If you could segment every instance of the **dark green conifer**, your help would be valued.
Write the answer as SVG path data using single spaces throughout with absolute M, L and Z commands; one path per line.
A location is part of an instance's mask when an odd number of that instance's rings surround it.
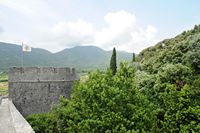
M 112 71 L 113 75 L 115 75 L 117 71 L 117 66 L 116 55 L 116 51 L 114 47 L 112 54 L 110 62 L 110 68 Z
M 133 53 L 132 58 L 132 62 L 135 62 L 135 53 Z

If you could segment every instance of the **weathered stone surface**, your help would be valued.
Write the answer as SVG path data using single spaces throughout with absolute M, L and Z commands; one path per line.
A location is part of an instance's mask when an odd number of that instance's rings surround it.
M 0 105 L 0 133 L 35 133 L 29 124 L 18 111 L 13 104 L 8 98 L 5 98 L 0 101 L 2 101 Z
M 75 69 L 65 68 L 54 68 L 50 67 L 44 68 L 39 68 L 35 67 L 29 68 L 18 68 L 14 67 L 9 69 L 9 97 L 13 102 L 16 107 L 23 116 L 26 116 L 32 114 L 45 112 L 49 111 L 52 105 L 57 103 L 59 101 L 59 97 L 62 96 L 69 98 L 73 83 L 77 78 L 75 71 Z

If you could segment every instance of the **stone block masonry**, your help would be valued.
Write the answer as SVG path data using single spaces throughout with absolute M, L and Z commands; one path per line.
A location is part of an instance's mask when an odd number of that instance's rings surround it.
M 8 79 L 9 93 L 9 99 L 11 99 L 16 107 L 22 115 L 26 117 L 27 115 L 45 112 L 48 112 L 53 104 L 57 104 L 60 96 L 64 96 L 64 97 L 69 99 L 73 84 L 73 82 L 78 79 L 74 68 L 70 69 L 71 68 L 54 68 L 52 67 L 38 68 L 39 67 L 21 68 L 13 67 L 9 69 Z

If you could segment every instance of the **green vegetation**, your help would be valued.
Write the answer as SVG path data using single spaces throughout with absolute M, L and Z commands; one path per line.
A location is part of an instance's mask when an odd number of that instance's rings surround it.
M 110 68 L 112 72 L 113 75 L 115 75 L 117 71 L 117 56 L 116 58 L 117 54 L 116 56 L 116 51 L 114 47 L 112 54 L 110 62 Z
M 30 123 L 36 132 L 46 131 L 51 129 L 46 127 L 55 127 L 54 132 L 120 132 L 133 131 L 138 132 L 147 130 L 153 126 L 152 121 L 155 114 L 151 112 L 155 109 L 153 105 L 136 87 L 134 81 L 135 72 L 134 68 L 130 65 L 125 64 L 121 64 L 120 70 L 113 76 L 112 71 L 103 72 L 97 71 L 90 74 L 89 78 L 86 82 L 82 83 L 80 82 L 76 84 L 72 95 L 70 100 L 62 98 L 60 104 L 51 111 L 51 116 L 54 116 L 52 120 L 49 115 L 34 115 L 27 118 Z M 55 122 L 44 122 L 40 121 L 41 117 L 47 117 L 44 119 L 52 121 L 54 118 Z
M 89 74 L 88 79 L 83 82 L 78 82 L 75 84 L 73 92 L 70 99 L 61 98 L 60 103 L 56 106 L 48 113 L 31 115 L 27 119 L 36 132 L 52 132 L 56 133 L 79 132 L 86 132 L 127 133 L 143 133 L 147 132 L 158 133 L 191 133 L 195 133 L 200 131 L 200 77 L 199 73 L 200 64 L 199 60 L 200 52 L 200 26 L 196 26 L 193 30 L 187 31 L 172 39 L 165 40 L 152 47 L 142 51 L 136 58 L 137 62 L 123 63 L 122 62 L 115 75 L 113 75 L 111 69 L 103 72 L 98 70 Z
M 159 43 L 153 47 L 150 47 L 142 51 L 139 55 L 137 59 L 137 61 L 141 62 L 143 69 L 143 70 L 147 71 L 152 74 L 158 72 L 160 68 L 164 67 L 167 64 L 175 64 L 180 63 L 187 66 L 192 68 L 192 70 L 196 73 L 200 73 L 200 26 L 194 26 L 196 27 L 192 30 L 186 32 L 186 31 L 172 39 L 167 39 Z
M 136 56 L 134 52 L 132 55 L 132 62 L 135 62 L 136 58 Z
M 0 96 L 3 95 L 9 94 L 8 93 L 8 78 L 7 73 L 1 72 L 0 75 Z

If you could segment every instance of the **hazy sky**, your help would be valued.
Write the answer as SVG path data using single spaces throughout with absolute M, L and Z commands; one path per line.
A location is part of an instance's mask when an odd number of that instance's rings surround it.
M 191 29 L 196 24 L 200 24 L 200 0 L 0 0 L 0 41 L 15 43 L 20 45 L 22 41 L 26 41 L 29 46 L 43 48 L 55 52 L 60 50 L 78 45 L 92 45 L 97 46 L 110 51 L 114 46 L 119 50 L 124 50 L 130 52 L 139 52 L 146 47 L 154 45 L 157 42 L 163 39 L 172 37 L 186 30 Z

